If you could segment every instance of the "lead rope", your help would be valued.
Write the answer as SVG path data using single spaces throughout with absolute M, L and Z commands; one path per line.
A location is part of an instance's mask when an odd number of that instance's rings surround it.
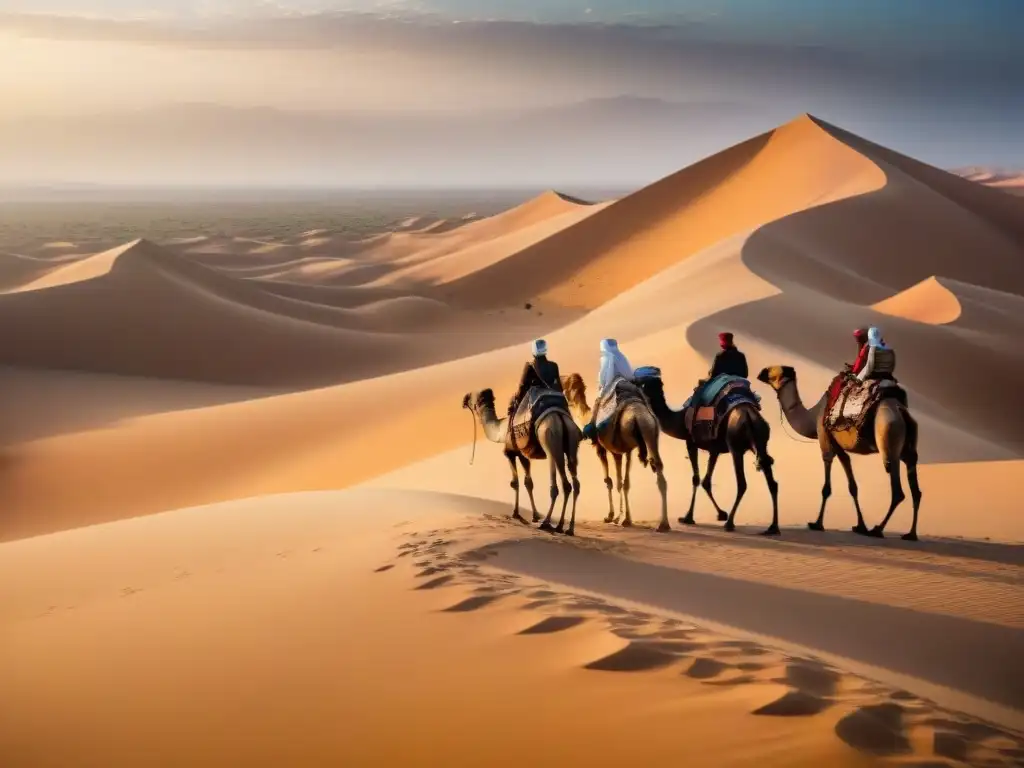
M 784 411 L 780 401 L 779 404 L 779 420 L 784 434 L 795 442 L 802 443 L 815 443 L 818 441 L 804 438 L 798 435 L 796 436 L 792 435 L 787 428 L 786 420 L 784 416 Z
M 472 467 L 475 457 L 475 451 L 477 440 L 477 418 L 475 413 L 471 408 L 467 410 L 471 416 L 473 424 L 473 437 L 471 457 L 469 463 Z

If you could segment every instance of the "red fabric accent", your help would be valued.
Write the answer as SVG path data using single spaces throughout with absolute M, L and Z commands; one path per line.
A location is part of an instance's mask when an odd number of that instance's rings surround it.
M 831 410 L 837 401 L 842 391 L 844 383 L 844 377 L 841 375 L 837 375 L 832 381 L 828 390 L 826 404 L 826 411 L 831 411 Z
M 869 346 L 865 344 L 861 346 L 856 359 L 852 367 L 852 373 L 857 374 L 861 372 L 866 365 L 869 352 Z

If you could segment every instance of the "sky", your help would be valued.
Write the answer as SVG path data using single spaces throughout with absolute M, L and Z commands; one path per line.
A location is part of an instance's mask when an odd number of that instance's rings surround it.
M 589 127 L 604 154 L 645 140 L 630 125 L 631 98 L 656 99 L 668 104 L 660 120 L 678 119 L 678 148 L 642 158 L 633 179 L 607 178 L 605 183 L 641 182 L 712 150 L 713 134 L 727 145 L 805 111 L 940 167 L 979 165 L 1024 166 L 1024 48 L 1018 40 L 1024 25 L 1024 0 L 515 0 L 124 0 L 0 0 L 0 129 L 7 147 L 0 169 L 0 183 L 60 177 L 60 169 L 47 159 L 79 121 L 147 109 L 162 120 L 179 120 L 173 110 L 201 104 L 236 110 L 259 108 L 302 114 L 380 115 L 412 129 L 423 115 L 439 115 L 461 129 L 484 116 L 557 109 L 595 99 L 613 100 L 625 110 Z M 128 180 L 131 175 L 107 149 L 78 142 L 73 181 Z M 193 157 L 208 167 L 182 177 L 182 169 L 146 164 L 145 175 L 228 181 L 233 173 L 209 164 L 224 136 L 211 130 L 208 145 Z M 493 149 L 488 174 L 499 181 L 523 176 Z M 421 154 L 457 151 L 433 133 Z M 383 164 L 379 183 L 401 177 Z M 263 113 L 252 116 L 252 131 L 261 130 Z M 612 175 L 623 176 L 629 164 L 618 163 Z M 53 148 L 40 143 L 42 133 L 53 137 Z M 361 169 L 358 178 L 373 181 L 374 173 Z M 714 104 L 722 106 L 717 126 L 712 113 Z M 404 142 L 417 145 L 411 130 Z M 291 174 L 300 184 L 305 170 Z

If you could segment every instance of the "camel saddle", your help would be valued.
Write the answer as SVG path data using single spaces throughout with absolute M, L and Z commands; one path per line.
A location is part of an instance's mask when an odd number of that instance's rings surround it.
M 842 387 L 838 389 L 838 397 L 828 398 L 825 425 L 830 432 L 854 431 L 858 433 L 872 426 L 874 413 L 877 406 L 883 399 L 894 398 L 907 405 L 906 393 L 895 380 L 888 379 L 860 381 L 853 377 L 841 374 L 839 378 L 843 379 Z
M 740 377 L 720 376 L 710 382 L 701 394 L 699 403 L 695 405 L 689 400 L 684 404 L 684 423 L 687 430 L 698 445 L 714 442 L 718 439 L 721 426 L 732 409 L 741 404 L 749 404 L 760 410 L 760 398 L 751 388 L 749 381 Z M 711 389 L 710 396 L 706 394 Z
M 537 438 L 536 426 L 543 417 L 554 411 L 561 411 L 569 415 L 568 403 L 564 394 L 552 389 L 541 387 L 531 387 L 519 403 L 513 416 L 510 427 L 506 433 L 506 451 L 517 452 L 532 460 L 539 460 L 547 458 Z
M 613 431 L 618 422 L 618 417 L 623 408 L 629 403 L 638 402 L 651 409 L 647 399 L 642 390 L 634 383 L 620 377 L 614 382 L 609 392 L 598 398 L 594 408 L 594 422 L 598 437 L 611 440 Z

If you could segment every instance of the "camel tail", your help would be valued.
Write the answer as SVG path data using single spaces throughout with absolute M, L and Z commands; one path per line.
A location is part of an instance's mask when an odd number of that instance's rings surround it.
M 757 471 L 761 472 L 764 467 L 772 464 L 773 460 L 768 453 L 767 448 L 769 442 L 771 429 L 767 421 L 762 418 L 751 418 L 750 430 L 751 446 L 757 460 L 755 465 Z
M 639 460 L 642 466 L 646 467 L 648 464 L 648 451 L 644 435 L 638 420 L 634 420 L 633 425 L 633 432 L 637 447 Z

